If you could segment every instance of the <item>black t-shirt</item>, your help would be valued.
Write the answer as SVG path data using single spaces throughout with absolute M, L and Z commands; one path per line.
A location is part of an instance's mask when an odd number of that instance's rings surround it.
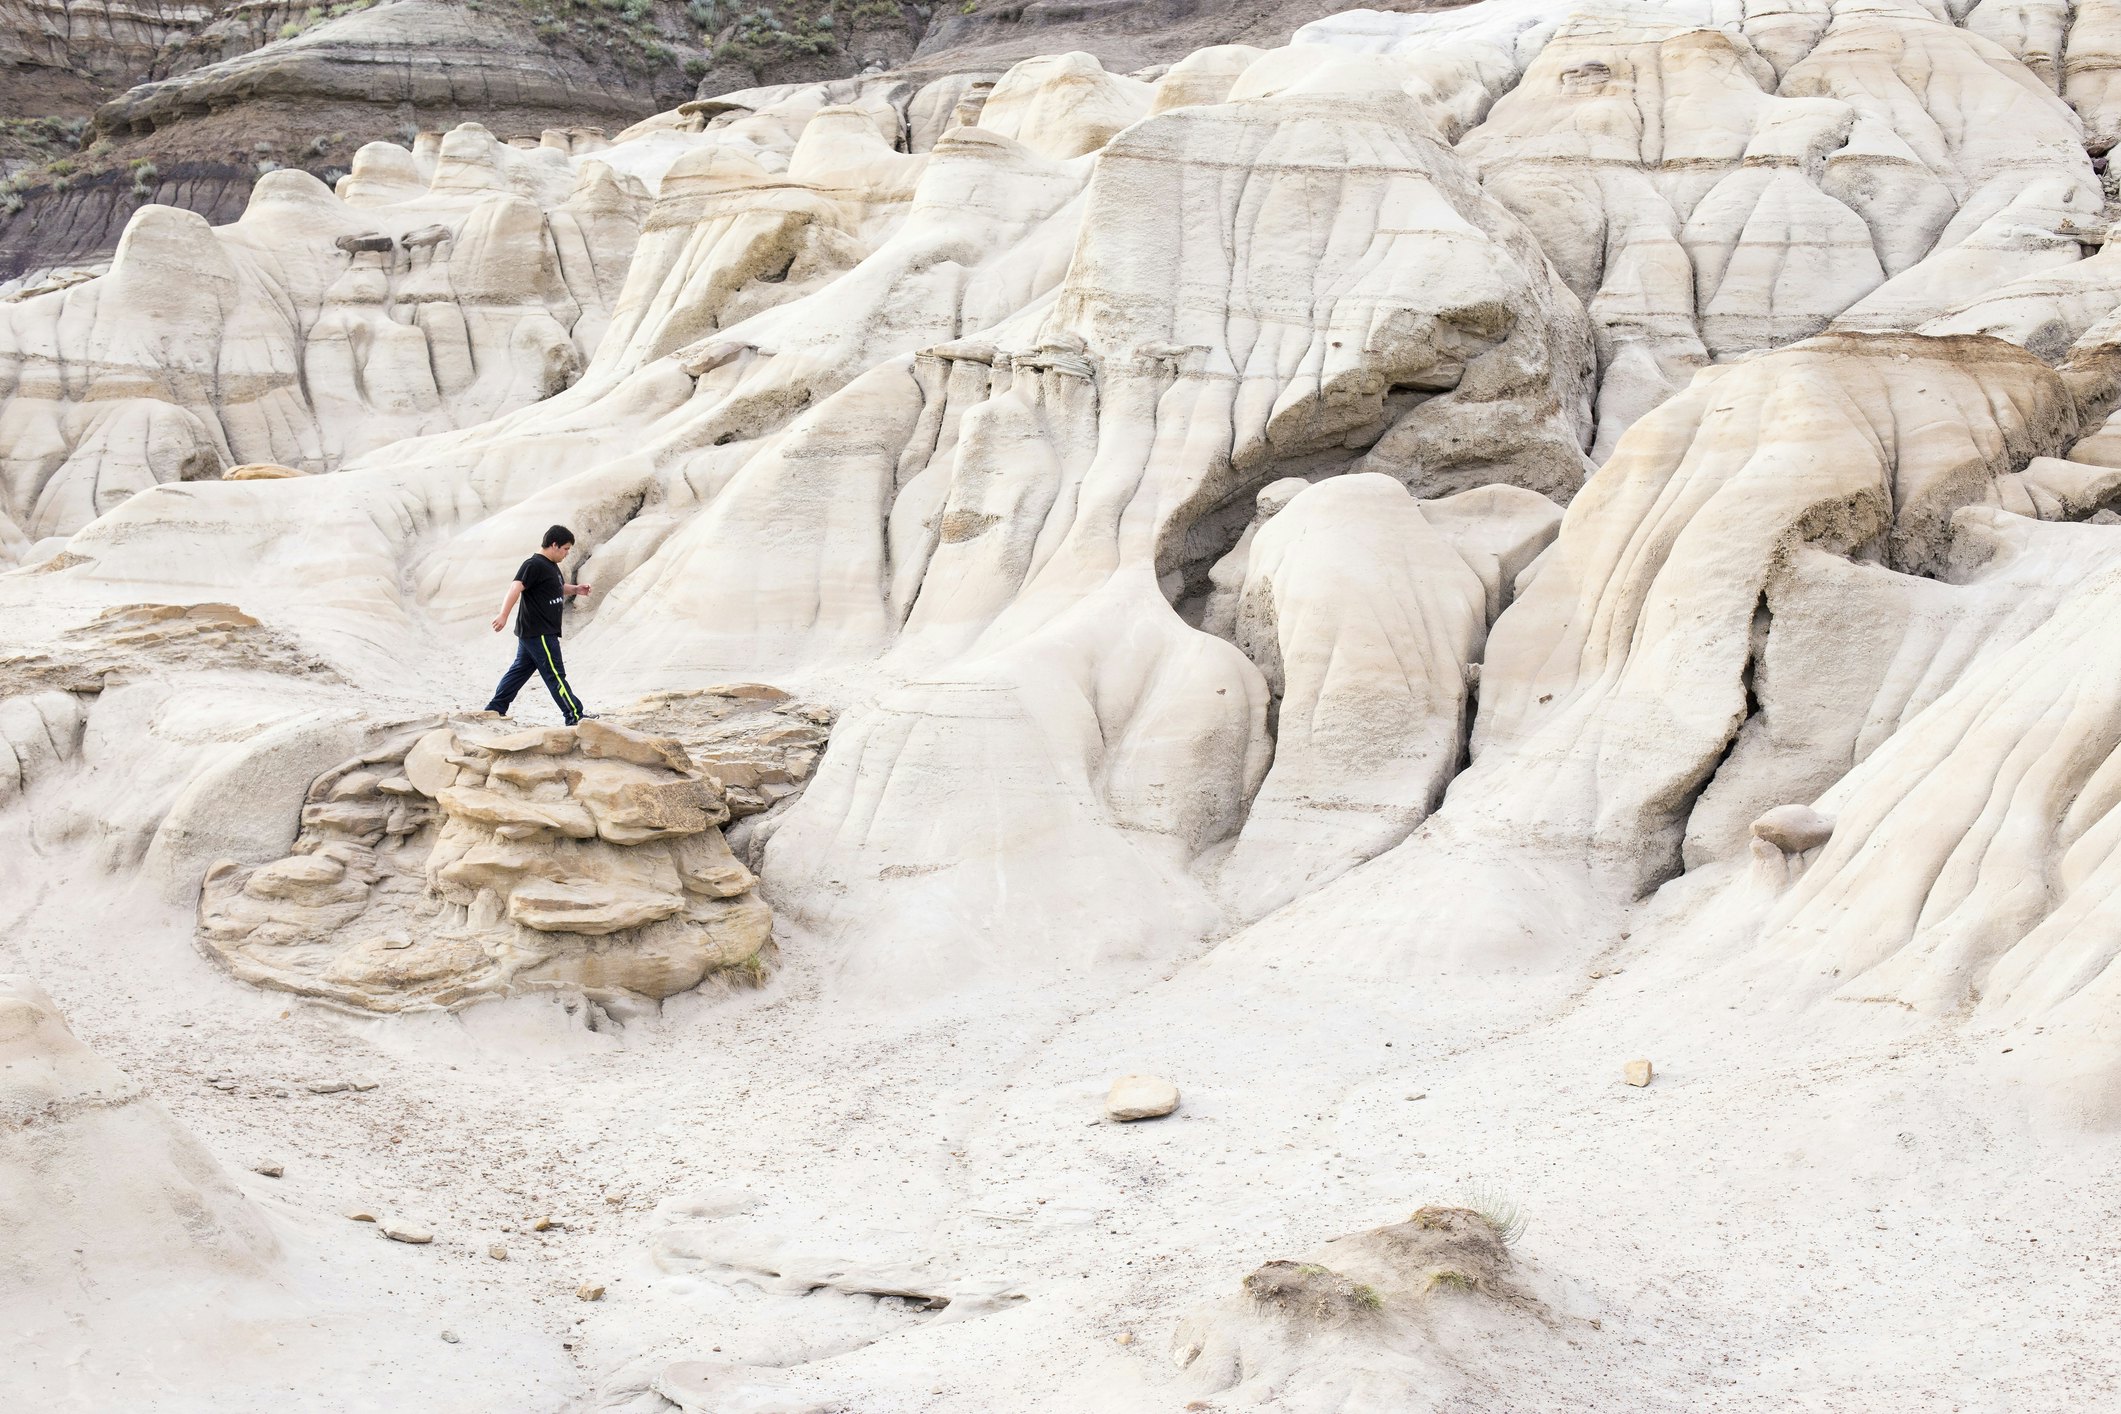
M 523 585 L 516 625 L 516 635 L 521 638 L 561 636 L 565 581 L 558 567 L 541 553 L 525 559 L 514 578 Z

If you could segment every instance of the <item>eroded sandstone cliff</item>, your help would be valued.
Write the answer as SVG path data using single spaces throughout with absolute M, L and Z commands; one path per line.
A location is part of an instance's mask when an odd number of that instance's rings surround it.
M 395 1016 L 360 1019 L 405 1055 L 535 1051 L 633 1122 L 584 1104 L 581 1165 L 615 1148 L 666 1204 L 610 1228 L 598 1258 L 643 1281 L 582 1321 L 598 1400 L 641 1414 L 720 1405 L 1160 1408 L 1227 1395 L 1286 1406 L 1691 1408 L 1721 1398 L 2066 1404 L 2110 1375 L 2109 1342 L 2012 1364 L 2043 1327 L 2007 1277 L 2088 1294 L 2114 1269 L 2102 1219 L 2057 1218 L 2114 1159 L 2121 854 L 2121 295 L 2100 158 L 2114 134 L 2112 6 L 1963 0 L 1487 0 L 1475 6 L 1324 18 L 1281 45 L 1215 44 L 1155 72 L 1072 51 L 939 75 L 859 74 L 720 91 L 603 138 L 567 131 L 530 153 L 477 130 L 365 149 L 336 187 L 276 173 L 231 227 L 155 207 L 134 216 L 111 274 L 0 307 L 10 497 L 0 800 L 12 878 L 125 879 L 152 946 L 229 968 L 181 985 L 274 1015 L 292 993 Z M 480 722 L 497 588 L 553 522 L 578 535 L 568 654 L 631 734 Z M 779 702 L 764 766 L 679 720 L 706 683 L 781 681 L 832 723 Z M 640 1026 L 592 1064 L 508 1032 L 543 997 Z M 1441 1194 L 1493 1163 L 1544 1192 L 1545 1236 Z M 1108 1125 L 1094 1100 L 1122 1072 L 1184 1075 L 1169 1119 Z M 32 947 L 77 978 L 102 975 L 90 920 L 33 904 Z M 485 1116 L 465 1153 L 549 1114 L 446 1079 Z M 781 980 L 733 999 L 711 985 L 766 956 L 768 907 Z M 719 803 L 749 790 L 760 806 L 715 847 Z M 1870 1355 L 1923 1348 L 1919 1391 Z M 628 1209 L 583 1177 L 584 1206 Z

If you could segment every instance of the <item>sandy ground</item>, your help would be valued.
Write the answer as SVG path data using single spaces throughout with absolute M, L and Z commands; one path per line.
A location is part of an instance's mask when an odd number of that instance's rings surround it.
M 1498 1351 L 1490 1408 L 2086 1410 L 2121 1399 L 2121 1201 L 2115 1140 L 2049 1124 L 1990 1036 L 1872 1006 L 1859 1017 L 1767 1015 L 1718 989 L 1707 960 L 1650 941 L 1594 960 L 1582 976 L 1506 998 L 1191 964 L 994 984 L 917 1008 L 878 1009 L 835 994 L 830 957 L 788 935 L 776 978 L 758 993 L 695 995 L 623 1020 L 529 999 L 423 1019 L 361 1020 L 234 985 L 197 954 L 183 916 L 57 867 L 41 899 L 16 900 L 3 957 L 50 988 L 81 1037 L 147 1085 L 273 1215 L 310 1308 L 271 1315 L 218 1389 L 143 1385 L 142 1409 L 659 1408 L 635 1395 L 677 1359 L 789 1367 L 784 1394 L 738 1408 L 1159 1411 L 1188 1405 L 1167 1352 L 1174 1323 L 1264 1262 L 1470 1192 L 1507 1197 L 1530 1218 L 1518 1251 L 1569 1284 L 1567 1365 L 1520 1366 Z M 1170 1076 L 1186 1095 L 1171 1119 L 1124 1127 L 1099 1120 L 1105 1084 L 1137 1068 Z M 431 1246 L 402 1246 L 341 1214 L 361 1202 L 430 1228 Z M 1640 1054 L 1658 1063 L 1651 1088 L 1621 1084 L 1621 1063 Z M 32 1357 L 124 1366 L 131 1355 L 86 1348 Z M 358 1077 L 376 1089 L 315 1095 L 308 1085 Z

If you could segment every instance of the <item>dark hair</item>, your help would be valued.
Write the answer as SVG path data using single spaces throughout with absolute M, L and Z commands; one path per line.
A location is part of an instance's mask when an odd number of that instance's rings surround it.
M 547 530 L 541 543 L 541 548 L 548 548 L 563 545 L 571 545 L 575 543 L 575 537 L 572 531 L 564 525 L 555 524 Z

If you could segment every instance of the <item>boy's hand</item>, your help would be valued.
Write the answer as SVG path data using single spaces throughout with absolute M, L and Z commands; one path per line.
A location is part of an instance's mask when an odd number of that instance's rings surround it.
M 493 621 L 492 625 L 493 631 L 498 632 L 502 631 L 507 621 L 507 615 L 504 613 Z

